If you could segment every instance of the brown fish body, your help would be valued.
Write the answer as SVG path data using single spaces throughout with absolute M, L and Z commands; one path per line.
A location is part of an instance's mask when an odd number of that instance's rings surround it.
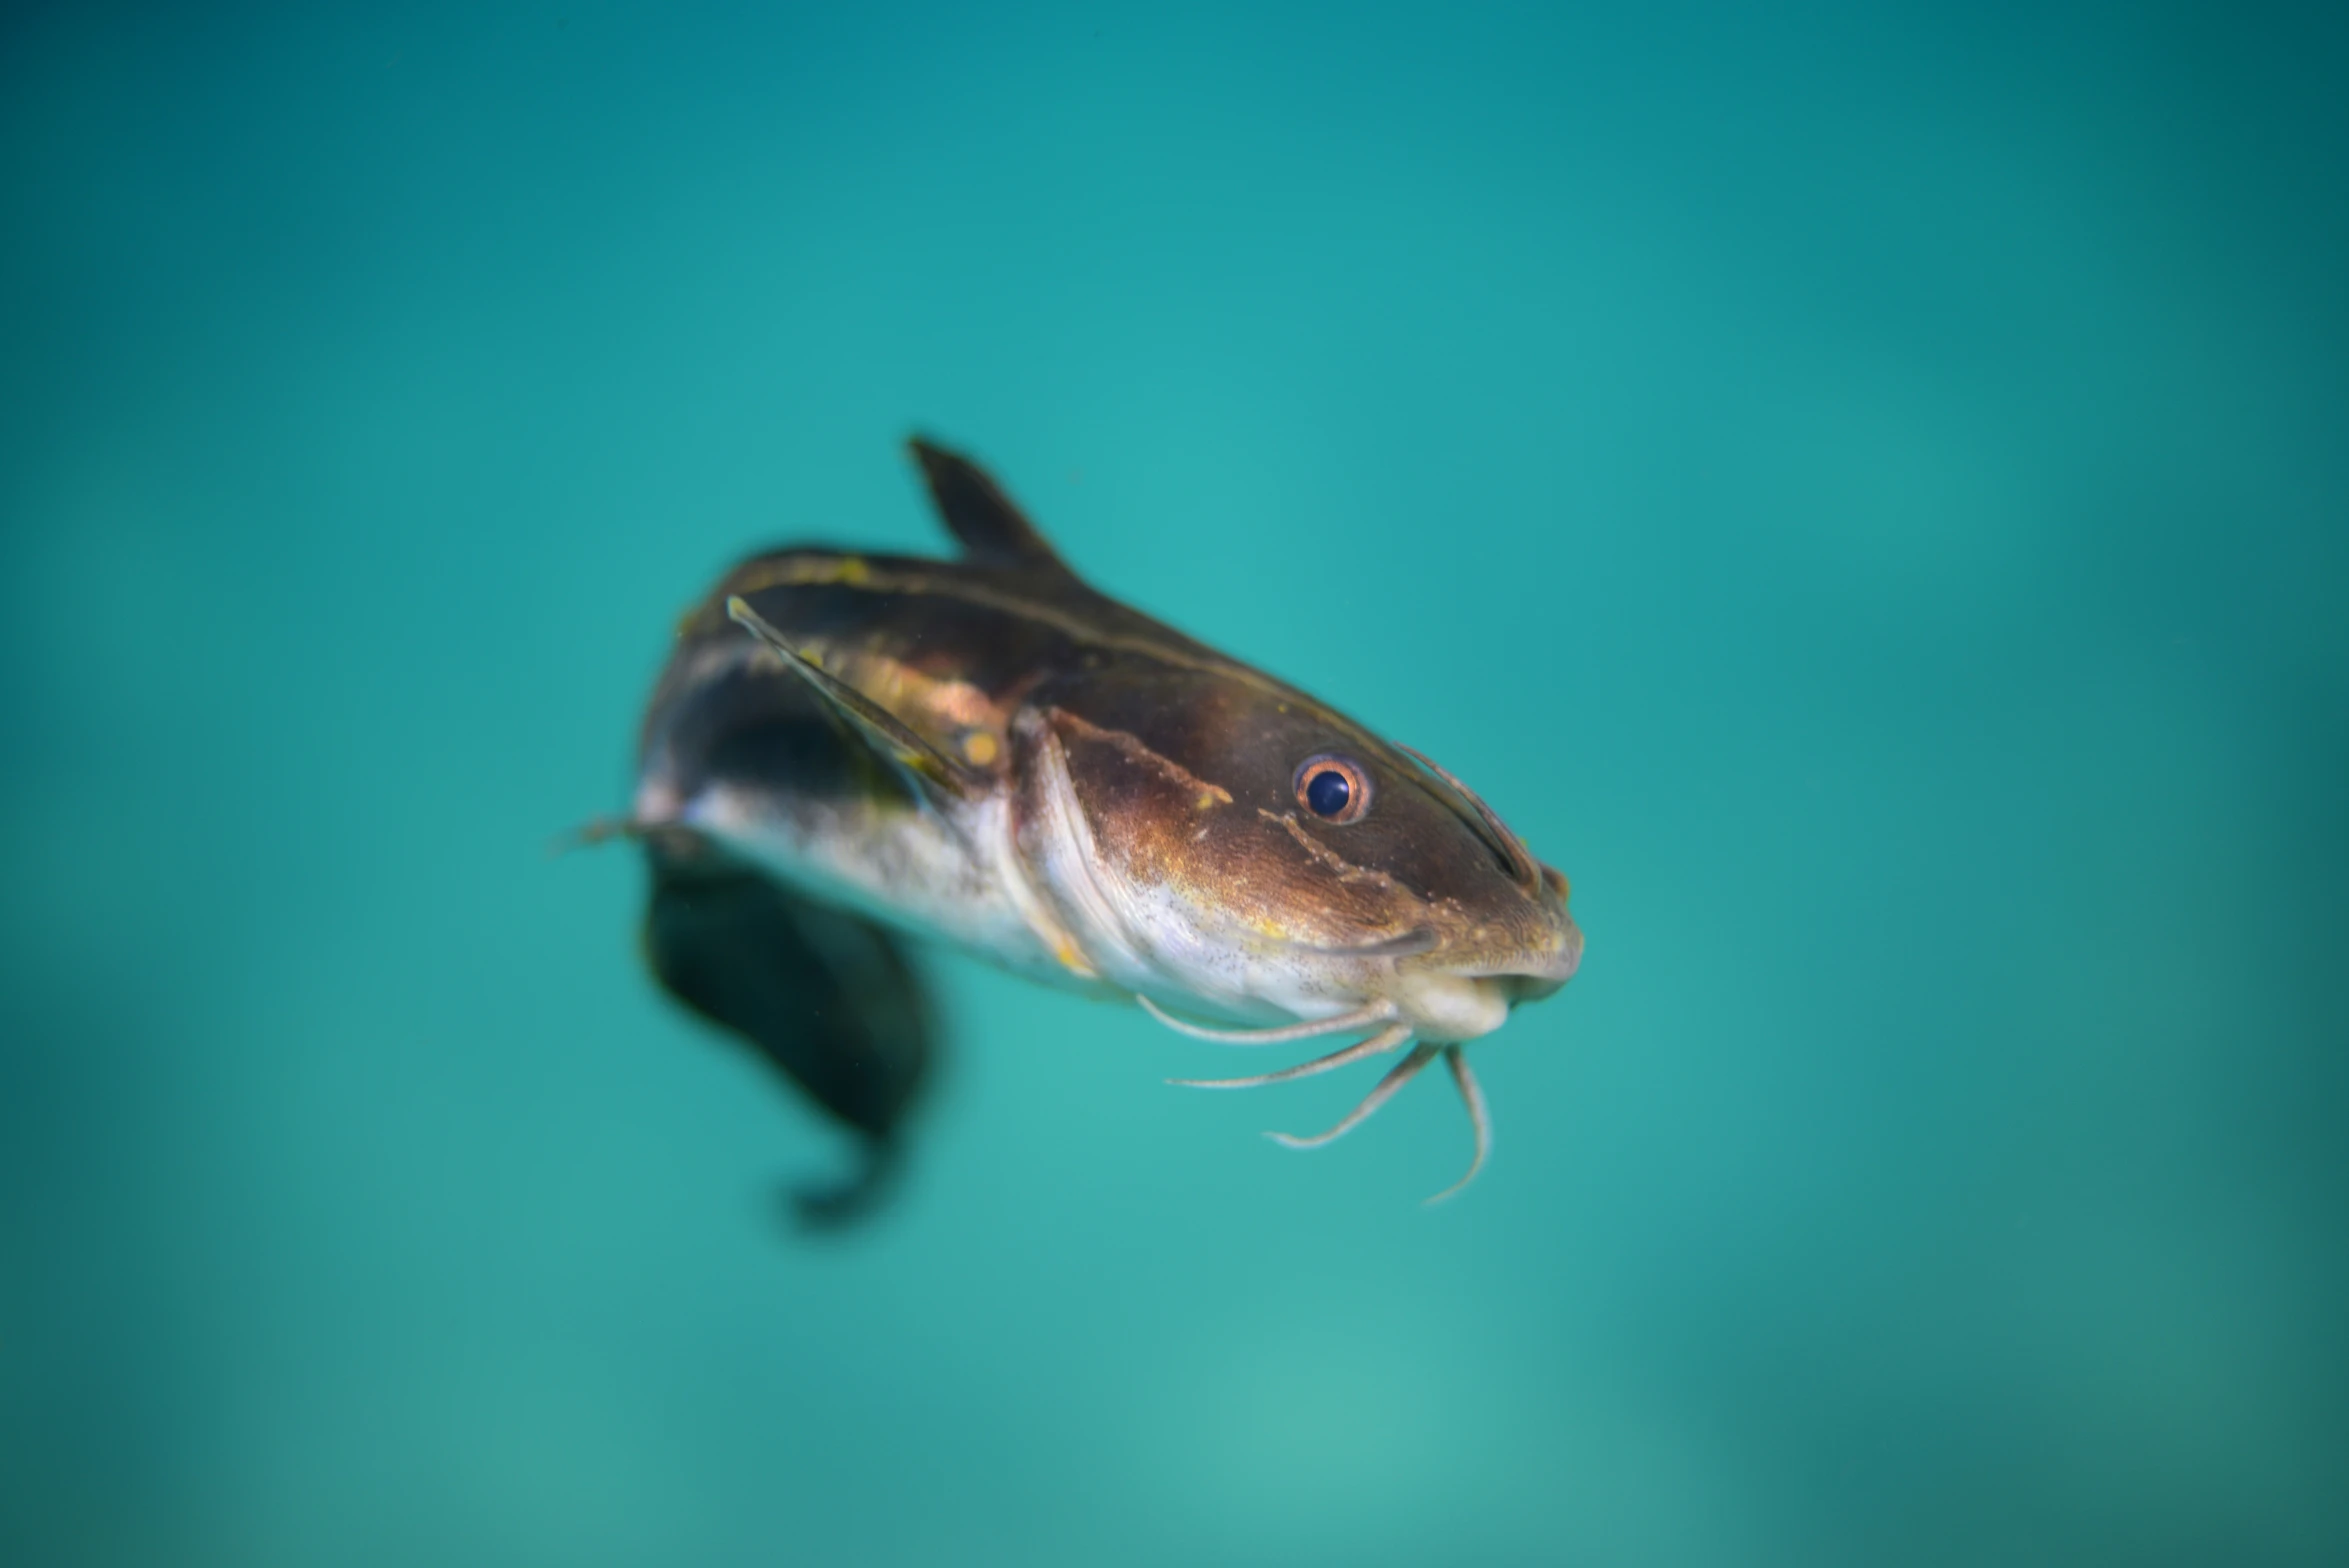
M 983 472 L 920 442 L 914 451 L 965 556 L 951 561 L 797 547 L 744 560 L 687 616 L 644 721 L 634 819 L 662 878 L 749 877 L 887 929 L 939 937 L 1037 978 L 1302 1037 L 1354 1018 L 1383 1052 L 1416 1040 L 1407 1068 L 1445 1051 L 1482 1126 L 1482 1107 L 1455 1046 L 1497 1028 L 1514 1005 L 1553 992 L 1577 967 L 1582 938 L 1565 910 L 1565 887 L 1457 780 L 1308 695 L 1102 595 L 1071 572 Z M 709 986 L 685 999 L 758 1042 L 739 1002 L 711 1003 Z M 766 1031 L 789 1004 L 778 996 L 755 1008 Z

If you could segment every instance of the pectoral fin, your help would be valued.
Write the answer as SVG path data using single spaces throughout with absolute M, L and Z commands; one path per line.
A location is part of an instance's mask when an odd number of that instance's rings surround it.
M 1068 570 L 1051 545 L 985 470 L 965 457 L 916 436 L 908 442 L 944 523 L 969 556 L 976 560 Z
M 987 777 L 937 749 L 886 709 L 836 677 L 795 648 L 739 595 L 727 599 L 727 614 L 778 655 L 785 668 L 805 682 L 879 758 L 914 787 L 918 795 L 933 804 L 977 800 L 991 787 Z
M 741 867 L 688 865 L 656 854 L 644 932 L 645 955 L 661 984 L 692 1010 L 736 1035 L 856 1135 L 863 1146 L 863 1168 L 841 1182 L 802 1186 L 793 1194 L 802 1219 L 813 1225 L 836 1224 L 865 1214 L 885 1194 L 900 1163 L 902 1125 L 935 1060 L 934 1033 L 922 986 L 897 939 L 869 920 L 792 895 L 763 876 Z

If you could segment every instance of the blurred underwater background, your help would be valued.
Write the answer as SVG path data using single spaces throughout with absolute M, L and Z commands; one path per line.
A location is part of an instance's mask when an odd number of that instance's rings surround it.
M 12 1564 L 2322 1564 L 2349 1555 L 2349 232 L 2349 23 L 2340 9 L 2165 5 L 185 7 L 14 6 L 0 26 L 0 1254 L 0 1559 Z M 896 1206 L 852 1236 L 796 1235 L 776 1194 L 844 1158 L 836 1131 L 656 992 L 634 952 L 643 867 L 625 848 L 550 858 L 557 834 L 626 803 L 634 727 L 677 615 L 736 556 L 789 539 L 944 551 L 900 443 L 920 428 L 986 461 L 1092 582 L 1442 759 L 1572 880 L 1589 951 L 1575 983 L 1475 1048 L 1498 1139 L 1476 1187 L 1427 1211 L 1468 1150 L 1448 1088 L 1418 1088 L 1338 1147 L 1296 1155 L 1258 1136 L 1325 1125 L 1367 1085 L 1349 1074 L 1232 1097 L 1165 1087 L 1234 1060 L 1146 1020 L 929 953 L 953 1038 Z

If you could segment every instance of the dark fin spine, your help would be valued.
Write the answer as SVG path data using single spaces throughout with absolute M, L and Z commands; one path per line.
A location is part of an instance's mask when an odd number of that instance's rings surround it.
M 950 532 L 974 561 L 1068 570 L 1051 545 L 985 470 L 965 457 L 915 435 L 908 443 L 937 509 Z
M 877 754 L 933 804 L 979 799 L 990 787 L 989 779 L 938 750 L 886 709 L 829 673 L 793 646 L 738 595 L 727 599 L 727 614 L 778 655 L 785 667 L 806 682 Z

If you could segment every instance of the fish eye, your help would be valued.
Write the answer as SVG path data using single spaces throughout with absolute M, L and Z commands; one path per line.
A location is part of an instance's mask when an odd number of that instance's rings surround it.
M 1370 804 L 1370 786 L 1368 776 L 1358 763 L 1340 756 L 1324 754 L 1308 759 L 1298 770 L 1293 785 L 1298 801 L 1316 816 L 1337 826 L 1360 820 Z

